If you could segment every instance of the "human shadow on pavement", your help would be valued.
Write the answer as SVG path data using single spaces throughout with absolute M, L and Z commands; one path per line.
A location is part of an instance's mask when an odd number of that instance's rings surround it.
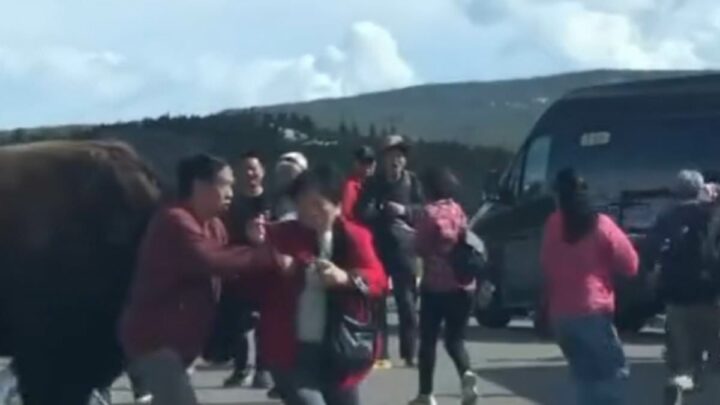
M 496 398 L 522 398 L 536 404 L 543 405 L 557 405 L 574 404 L 575 389 L 570 379 L 569 371 L 564 363 L 550 366 L 497 367 L 476 370 L 477 374 L 483 379 L 493 384 L 495 388 L 483 393 L 482 397 L 487 399 Z M 629 404 L 648 405 L 662 404 L 662 390 L 666 377 L 665 368 L 661 361 L 631 360 L 632 373 L 629 384 Z M 689 404 L 710 405 L 714 403 L 706 391 L 690 398 Z
M 513 344 L 544 343 L 553 342 L 552 337 L 541 337 L 530 327 L 513 325 L 502 329 L 492 329 L 479 326 L 473 325 L 467 328 L 466 341 L 475 342 Z M 657 343 L 661 343 L 663 338 L 662 334 L 655 331 L 644 331 L 636 333 L 624 333 L 620 335 L 624 343 L 638 344 Z

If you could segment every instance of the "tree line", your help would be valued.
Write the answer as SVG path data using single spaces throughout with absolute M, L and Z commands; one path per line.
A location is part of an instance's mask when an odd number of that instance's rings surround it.
M 275 158 L 285 151 L 297 150 L 306 154 L 311 162 L 325 162 L 333 164 L 342 170 L 349 170 L 352 164 L 352 152 L 361 145 L 376 146 L 382 137 L 394 133 L 397 129 L 372 124 L 367 128 L 359 128 L 354 122 L 341 122 L 337 128 L 324 128 L 317 125 L 311 117 L 292 113 L 271 113 L 254 108 L 239 111 L 202 116 L 174 116 L 166 115 L 134 121 L 83 127 L 67 127 L 36 130 L 14 130 L 0 138 L 0 144 L 22 143 L 53 139 L 116 139 L 130 143 L 153 165 L 166 182 L 172 184 L 175 162 L 183 155 L 203 151 L 223 156 L 231 162 L 244 151 L 253 150 L 260 154 L 270 165 Z M 453 169 L 463 181 L 463 189 L 460 196 L 461 202 L 470 209 L 476 207 L 481 199 L 483 182 L 489 171 L 505 168 L 511 156 L 511 152 L 502 149 L 467 145 L 451 141 L 432 141 L 414 140 L 414 147 L 410 164 L 417 172 L 430 165 L 446 165 Z

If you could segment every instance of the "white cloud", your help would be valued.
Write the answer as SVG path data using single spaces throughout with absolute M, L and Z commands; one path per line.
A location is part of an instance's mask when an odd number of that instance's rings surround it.
M 0 48 L 0 85 L 11 81 L 21 84 L 22 98 L 31 99 L 42 98 L 55 106 L 52 114 L 65 122 L 126 119 L 162 113 L 208 113 L 227 108 L 345 96 L 360 93 L 407 86 L 417 82 L 416 74 L 401 55 L 397 43 L 388 30 L 372 22 L 354 23 L 340 45 L 329 45 L 317 55 L 307 54 L 292 58 L 258 58 L 248 61 L 225 54 L 208 53 L 196 55 L 189 63 L 179 64 L 174 60 L 151 62 L 137 55 L 133 57 L 106 50 L 83 50 L 60 46 L 30 50 Z M 15 119 L 0 117 L 0 125 L 24 124 L 28 106 L 21 103 L 9 106 L 9 111 L 15 114 Z
M 512 32 L 511 42 L 523 45 L 511 47 L 516 52 L 531 52 L 530 47 L 554 56 L 559 65 L 566 64 L 566 69 L 608 67 L 646 69 L 664 69 L 677 68 L 686 69 L 711 67 L 720 60 L 720 48 L 711 46 L 720 40 L 720 27 L 718 19 L 720 4 L 713 0 L 495 0 L 457 0 L 475 22 L 484 27 L 501 26 Z

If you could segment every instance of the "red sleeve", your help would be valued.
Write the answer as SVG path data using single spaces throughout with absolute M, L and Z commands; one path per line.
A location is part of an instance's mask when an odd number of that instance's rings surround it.
M 203 234 L 197 223 L 191 215 L 175 211 L 169 211 L 164 220 L 169 238 L 175 238 L 178 244 L 178 254 L 186 258 L 188 265 L 181 267 L 194 271 L 207 272 L 214 275 L 229 277 L 241 273 L 272 267 L 276 264 L 274 251 L 268 246 L 260 247 L 237 246 L 231 247 L 226 247 L 221 239 L 210 238 Z
M 355 209 L 359 196 L 359 189 L 357 181 L 350 180 L 346 182 L 343 190 L 341 206 L 341 212 L 344 217 L 348 219 L 354 220 L 355 215 L 354 213 Z
M 368 294 L 372 297 L 381 297 L 386 293 L 388 286 L 388 280 L 382 264 L 375 251 L 374 245 L 371 233 L 365 229 L 358 226 L 347 224 L 348 236 L 354 239 L 355 248 L 351 258 L 350 268 L 354 271 L 362 278 L 366 285 Z
M 605 235 L 608 250 L 608 257 L 611 268 L 616 272 L 631 277 L 637 275 L 639 270 L 639 258 L 635 248 L 623 230 L 617 226 L 613 220 L 606 216 L 600 218 L 603 235 Z

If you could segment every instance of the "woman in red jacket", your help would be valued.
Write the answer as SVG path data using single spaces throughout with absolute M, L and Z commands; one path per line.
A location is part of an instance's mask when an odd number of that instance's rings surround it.
M 298 219 L 269 226 L 267 234 L 268 242 L 278 251 L 293 258 L 296 265 L 294 274 L 286 277 L 277 272 L 266 272 L 255 276 L 244 285 L 259 303 L 261 315 L 259 329 L 262 355 L 273 376 L 284 403 L 290 405 L 356 405 L 360 403 L 357 386 L 364 379 L 372 363 L 363 371 L 351 373 L 329 372 L 326 341 L 331 309 L 327 302 L 332 296 L 343 313 L 360 321 L 368 321 L 369 315 L 368 300 L 383 294 L 387 287 L 386 278 L 381 264 L 374 251 L 372 239 L 367 230 L 340 217 L 341 181 L 334 171 L 326 167 L 319 167 L 313 171 L 302 174 L 291 187 L 290 193 L 298 209 Z M 258 228 L 255 232 L 261 234 L 262 221 L 256 221 Z M 258 239 L 256 235 L 250 235 L 252 239 Z

